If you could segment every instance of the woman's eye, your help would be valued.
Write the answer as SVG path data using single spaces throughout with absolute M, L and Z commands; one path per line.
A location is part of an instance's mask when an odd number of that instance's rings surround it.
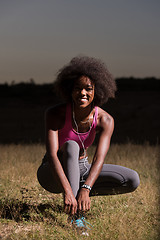
M 94 90 L 92 89 L 94 88 L 88 88 L 85 90 L 90 91 Z
M 77 86 L 78 87 L 75 86 L 73 90 L 76 91 L 82 91 L 83 89 L 82 88 Z M 87 91 L 93 91 L 93 88 L 92 87 L 83 88 Z

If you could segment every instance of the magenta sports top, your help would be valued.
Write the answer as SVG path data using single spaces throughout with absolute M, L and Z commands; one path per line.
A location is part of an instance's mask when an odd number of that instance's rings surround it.
M 84 145 L 85 149 L 89 147 L 93 142 L 95 138 L 96 132 L 97 121 L 98 111 L 98 107 L 95 106 L 95 112 L 92 124 L 90 130 L 84 133 L 78 133 L 73 129 L 72 124 L 72 113 L 71 104 L 68 104 L 66 107 L 66 115 L 64 127 L 58 131 L 59 147 L 60 147 L 66 142 L 70 140 L 74 140 L 75 141 L 79 144 L 80 148 L 84 148 L 82 146 L 82 144 L 79 138 L 80 137 Z

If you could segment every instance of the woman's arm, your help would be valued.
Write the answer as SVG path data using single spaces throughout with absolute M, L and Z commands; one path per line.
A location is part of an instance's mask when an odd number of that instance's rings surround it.
M 109 149 L 110 144 L 110 140 L 113 132 L 114 126 L 114 121 L 112 117 L 107 113 L 102 110 L 100 110 L 101 112 L 100 117 L 97 124 L 98 129 L 99 127 L 100 133 L 98 144 L 96 150 L 90 170 L 88 177 L 84 183 L 92 187 L 93 186 L 101 171 L 104 161 L 106 155 Z M 88 210 L 90 209 L 90 203 L 89 194 L 89 190 L 84 188 L 81 188 L 78 198 L 78 207 L 79 209 Z
M 62 120 L 61 116 L 59 116 L 58 112 L 62 112 L 55 108 L 48 110 L 45 115 L 45 119 L 46 139 L 46 146 L 47 154 L 50 166 L 53 173 L 53 174 L 57 180 L 63 190 L 64 196 L 64 210 L 68 213 L 75 214 L 77 210 L 77 202 L 73 194 L 71 187 L 65 174 L 57 154 L 59 148 L 58 137 L 58 130 L 61 124 Z
M 85 183 L 86 184 L 92 187 L 100 173 L 104 162 L 105 157 L 109 149 L 111 137 L 113 132 L 114 126 L 114 121 L 112 117 L 108 114 L 104 114 L 99 121 L 100 134 L 98 143 L 95 154 L 93 158 L 93 160 L 89 175 Z

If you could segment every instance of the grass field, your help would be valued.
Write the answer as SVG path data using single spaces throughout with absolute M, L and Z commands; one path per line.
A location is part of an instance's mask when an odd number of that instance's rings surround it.
M 63 204 L 62 195 L 51 194 L 42 189 L 38 183 L 36 177 L 36 172 L 38 167 L 45 152 L 45 147 L 39 144 L 31 145 L 0 145 L 0 235 L 0 239 L 41 239 L 45 240 L 62 239 L 86 239 L 86 237 L 78 236 L 67 221 L 67 216 L 63 211 Z M 122 240 L 156 240 L 160 239 L 159 231 L 160 227 L 159 190 L 159 177 L 160 165 L 159 146 L 151 146 L 147 144 L 141 145 L 136 145 L 130 143 L 123 145 L 111 145 L 111 147 L 105 161 L 107 163 L 119 164 L 134 169 L 139 173 L 141 182 L 139 187 L 135 192 L 122 195 L 91 197 L 92 208 L 87 215 L 87 219 L 94 227 L 88 239 L 109 240 L 117 239 Z M 93 154 L 94 147 L 92 147 L 89 153 L 90 161 Z

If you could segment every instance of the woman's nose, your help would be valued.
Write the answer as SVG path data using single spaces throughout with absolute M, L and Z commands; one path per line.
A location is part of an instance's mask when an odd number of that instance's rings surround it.
M 85 95 L 86 93 L 85 89 L 82 89 L 81 91 L 81 95 Z

